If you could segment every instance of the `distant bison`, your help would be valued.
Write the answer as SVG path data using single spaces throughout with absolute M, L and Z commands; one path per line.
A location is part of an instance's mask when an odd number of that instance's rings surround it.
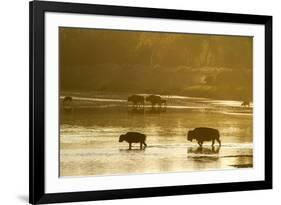
M 146 97 L 145 100 L 151 103 L 152 108 L 153 107 L 156 105 L 158 105 L 160 108 L 162 105 L 166 106 L 166 102 L 167 104 L 166 100 L 161 97 L 162 96 L 156 95 L 150 95 Z
M 129 148 L 131 151 L 131 144 L 134 143 L 140 143 L 140 149 L 142 149 L 142 145 L 144 145 L 144 147 L 147 147 L 147 144 L 145 143 L 146 137 L 147 136 L 141 133 L 135 132 L 128 132 L 125 134 L 120 135 L 119 140 L 119 142 L 121 142 L 125 141 L 129 143 Z
M 250 102 L 248 101 L 243 101 L 241 104 L 241 106 L 248 107 L 250 107 Z
M 220 135 L 218 130 L 216 129 L 204 127 L 198 127 L 200 128 L 195 128 L 195 129 L 188 132 L 187 136 L 187 140 L 192 141 L 193 139 L 197 140 L 198 143 L 201 148 L 202 146 L 204 141 L 212 141 L 212 146 L 214 146 L 215 140 L 219 143 L 220 147 L 221 146 Z
M 138 95 L 134 95 L 136 94 L 129 96 L 128 98 L 128 102 L 132 102 L 133 103 L 133 107 L 144 107 L 145 101 L 145 100 L 144 96 Z
M 70 96 L 65 96 L 63 99 L 63 105 L 67 105 L 68 104 L 69 105 L 72 101 L 72 97 Z

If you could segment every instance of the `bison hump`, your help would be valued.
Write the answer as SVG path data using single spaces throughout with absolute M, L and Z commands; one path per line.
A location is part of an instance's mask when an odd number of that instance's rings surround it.
M 206 127 L 197 127 L 199 128 L 195 128 L 194 131 L 219 131 L 217 129 Z

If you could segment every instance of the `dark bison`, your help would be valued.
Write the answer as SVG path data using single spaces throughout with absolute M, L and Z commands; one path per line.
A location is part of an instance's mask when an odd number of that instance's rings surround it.
M 134 107 L 140 107 L 140 106 L 144 107 L 145 100 L 144 96 L 138 95 L 134 95 L 136 94 L 129 96 L 128 98 L 128 102 L 132 102 Z
M 142 145 L 144 145 L 144 147 L 147 147 L 147 144 L 145 143 L 146 137 L 147 136 L 141 133 L 135 132 L 128 132 L 125 134 L 120 135 L 119 140 L 119 142 L 121 142 L 125 141 L 129 143 L 129 149 L 131 149 L 131 144 L 134 143 L 140 143 L 140 149 L 142 149 Z
M 70 96 L 66 96 L 62 99 L 64 100 L 62 101 L 64 106 L 69 106 L 70 105 L 72 101 L 72 97 Z
M 221 146 L 220 135 L 218 130 L 216 129 L 204 127 L 198 127 L 200 128 L 195 128 L 195 129 L 188 132 L 187 136 L 187 140 L 192 141 L 193 139 L 197 140 L 198 143 L 200 147 L 202 146 L 204 141 L 212 141 L 212 146 L 214 146 L 215 140 L 219 143 L 220 147 Z
M 71 102 L 72 101 L 72 97 L 70 96 L 65 96 L 63 99 L 64 104 L 66 102 Z
M 241 106 L 248 107 L 250 107 L 250 102 L 248 101 L 243 101 L 241 104 Z
M 158 105 L 160 108 L 163 104 L 165 107 L 166 103 L 166 100 L 164 99 L 162 99 L 162 97 L 158 95 L 150 95 L 148 96 L 147 96 L 145 100 L 151 103 L 152 107 L 155 107 L 153 106 Z

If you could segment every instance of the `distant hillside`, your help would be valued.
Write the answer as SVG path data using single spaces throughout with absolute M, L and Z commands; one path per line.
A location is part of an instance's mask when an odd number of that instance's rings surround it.
M 204 35 L 179 34 L 148 32 L 138 32 L 86 29 L 60 28 L 60 73 L 61 91 L 68 91 L 74 90 L 89 91 L 143 93 L 154 93 L 180 95 L 207 97 L 225 99 L 252 100 L 252 37 Z

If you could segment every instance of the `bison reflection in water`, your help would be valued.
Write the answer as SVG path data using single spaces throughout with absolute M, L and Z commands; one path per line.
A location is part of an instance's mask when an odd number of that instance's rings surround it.
M 211 148 L 200 147 L 192 148 L 194 147 L 189 147 L 187 150 L 188 153 L 197 154 L 208 154 L 206 155 L 218 154 L 220 150 L 220 147 L 214 147 L 214 146 Z
M 204 148 L 200 146 L 195 148 L 189 147 L 187 150 L 187 157 L 188 159 L 192 159 L 195 161 L 202 163 L 202 162 L 206 163 L 213 162 L 219 160 L 219 155 L 220 147 Z
M 145 143 L 146 137 L 147 136 L 141 133 L 135 132 L 128 132 L 125 134 L 120 135 L 119 140 L 119 142 L 121 142 L 125 141 L 129 143 L 129 150 L 131 150 L 132 144 L 133 143 L 140 143 L 140 149 L 142 149 L 142 145 L 144 145 L 144 148 L 147 147 L 147 144 Z
M 197 140 L 197 144 L 198 143 L 201 148 L 202 146 L 204 141 L 212 141 L 212 146 L 214 146 L 216 140 L 218 142 L 221 147 L 220 135 L 218 130 L 216 129 L 204 127 L 198 127 L 200 128 L 195 128 L 195 129 L 188 132 L 187 136 L 187 140 L 192 141 L 193 139 Z

